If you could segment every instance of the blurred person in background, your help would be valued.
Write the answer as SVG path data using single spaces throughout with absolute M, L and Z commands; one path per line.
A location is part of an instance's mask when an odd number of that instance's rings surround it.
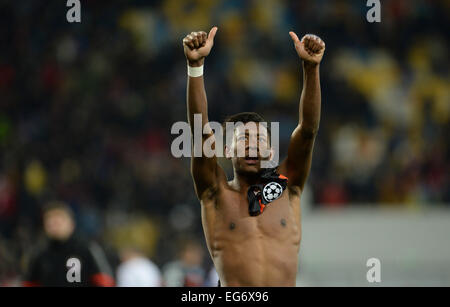
M 0 237 L 0 287 L 11 286 L 20 286 L 20 277 L 18 273 L 19 271 L 17 267 L 17 263 L 15 261 L 13 253 L 9 249 L 8 251 L 7 245 L 4 239 Z
M 136 248 L 130 247 L 122 249 L 120 257 L 122 261 L 117 270 L 117 287 L 158 287 L 162 286 L 162 277 L 159 268 L 140 251 Z
M 205 282 L 205 286 L 210 287 L 217 287 L 219 281 L 219 277 L 217 271 L 214 266 L 212 266 L 209 271 L 207 275 L 207 278 Z
M 181 244 L 179 259 L 168 263 L 163 268 L 163 273 L 164 285 L 170 287 L 199 287 L 205 285 L 205 277 L 206 273 L 203 267 L 204 251 L 201 245 L 196 240 L 188 239 Z
M 75 234 L 76 226 L 72 210 L 66 203 L 58 201 L 47 203 L 43 211 L 43 224 L 45 233 L 47 240 L 46 244 L 32 255 L 28 265 L 26 274 L 23 286 L 72 286 L 76 287 L 83 286 L 114 286 L 115 282 L 113 276 L 112 270 L 102 249 L 97 243 L 86 241 L 79 237 Z M 68 260 L 72 258 L 78 258 L 80 265 L 79 270 L 80 280 L 71 283 L 68 279 Z

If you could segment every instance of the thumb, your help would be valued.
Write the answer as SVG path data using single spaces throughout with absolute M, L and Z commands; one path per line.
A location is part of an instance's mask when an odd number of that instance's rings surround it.
M 297 35 L 292 31 L 290 31 L 289 34 L 290 35 L 292 39 L 295 44 L 300 43 L 300 41 Z
M 207 40 L 213 42 L 214 40 L 214 38 L 218 29 L 217 27 L 213 27 L 210 31 L 208 35 L 208 36 Z

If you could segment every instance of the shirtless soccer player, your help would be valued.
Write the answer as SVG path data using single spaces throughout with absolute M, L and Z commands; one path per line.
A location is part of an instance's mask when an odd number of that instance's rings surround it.
M 272 155 L 262 155 L 260 143 L 269 142 L 270 130 L 265 128 L 247 129 L 241 126 L 235 126 L 232 145 L 225 148 L 226 156 L 232 161 L 234 176 L 233 181 L 228 181 L 223 169 L 218 165 L 216 157 L 192 157 L 191 170 L 197 195 L 201 203 L 202 221 L 207 245 L 222 286 L 295 286 L 301 233 L 300 197 L 310 169 L 314 142 L 319 126 L 321 98 L 319 74 L 319 66 L 325 50 L 325 43 L 315 35 L 306 35 L 300 40 L 294 32 L 290 32 L 297 54 L 303 62 L 303 76 L 304 80 L 299 109 L 298 125 L 292 134 L 286 159 L 275 168 L 267 169 L 260 167 L 263 159 L 270 160 Z M 188 115 L 191 129 L 194 129 L 194 114 L 201 114 L 203 126 L 208 123 L 207 102 L 202 71 L 205 57 L 209 55 L 217 30 L 215 26 L 208 34 L 204 32 L 192 32 L 183 39 L 184 52 L 187 59 L 188 69 L 187 97 Z M 256 123 L 265 121 L 256 113 L 247 112 L 234 115 L 228 118 L 229 122 Z M 239 146 L 245 146 L 245 157 L 240 157 L 234 153 Z M 251 158 L 249 154 L 250 150 L 257 151 L 257 158 Z M 203 135 L 204 142 L 213 135 Z M 256 138 L 258 142 L 252 142 Z

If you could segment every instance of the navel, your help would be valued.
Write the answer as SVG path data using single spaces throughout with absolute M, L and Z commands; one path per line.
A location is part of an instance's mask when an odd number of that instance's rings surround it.
M 280 223 L 282 227 L 286 227 L 287 223 L 285 219 L 284 218 L 280 220 Z

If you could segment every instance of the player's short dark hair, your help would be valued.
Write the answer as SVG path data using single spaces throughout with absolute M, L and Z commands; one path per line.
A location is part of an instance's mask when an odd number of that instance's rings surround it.
M 230 122 L 234 123 L 241 122 L 245 124 L 249 122 L 253 122 L 258 123 L 263 122 L 267 123 L 267 128 L 269 139 L 270 139 L 271 134 L 270 123 L 265 120 L 261 115 L 255 112 L 242 112 L 227 117 L 222 124 L 225 132 L 226 132 L 226 122 Z

